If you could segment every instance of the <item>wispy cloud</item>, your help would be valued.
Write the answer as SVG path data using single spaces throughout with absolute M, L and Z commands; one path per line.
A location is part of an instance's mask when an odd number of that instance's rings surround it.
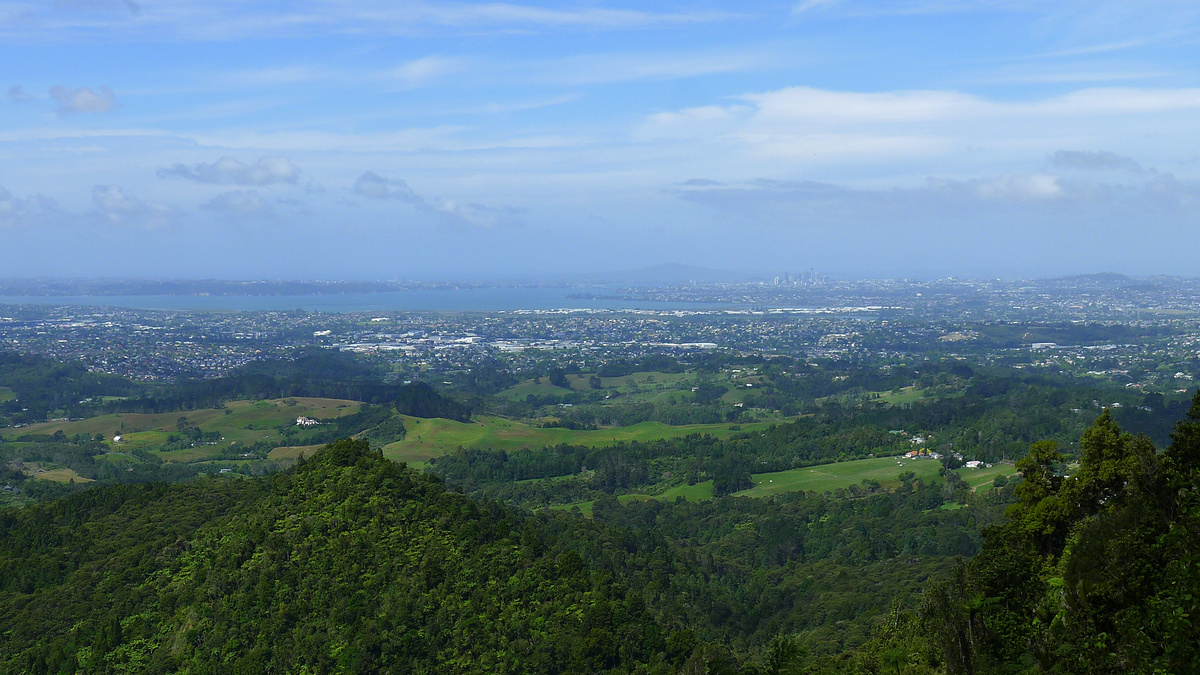
M 1120 156 L 1113 152 L 1101 151 L 1075 151 L 1059 150 L 1048 158 L 1048 163 L 1056 168 L 1080 170 L 1117 170 L 1141 173 L 1143 169 L 1140 164 L 1130 157 Z
M 127 39 L 131 36 L 153 40 L 223 40 L 247 38 L 299 37 L 331 34 L 392 35 L 428 35 L 431 29 L 458 32 L 576 30 L 621 30 L 715 22 L 743 16 L 733 12 L 703 11 L 660 12 L 587 6 L 559 8 L 506 2 L 393 2 L 386 0 L 297 0 L 281 11 L 276 3 L 247 3 L 234 0 L 180 0 L 142 5 L 108 2 L 43 3 L 11 2 L 6 16 L 0 12 L 0 35 L 23 40 L 61 41 L 83 36 L 102 39 Z M 95 11 L 101 4 L 109 7 L 137 7 L 139 11 Z
M 1132 88 L 1091 88 L 1030 102 L 1005 102 L 957 92 L 936 90 L 865 93 L 823 90 L 807 87 L 792 87 L 765 93 L 745 95 L 743 99 L 756 105 L 763 117 L 845 123 L 880 122 L 926 122 L 942 120 L 987 117 L 1068 116 L 1161 112 L 1200 108 L 1200 88 L 1160 89 Z
M 839 0 L 804 0 L 794 6 L 792 12 L 794 14 L 799 14 L 820 8 L 833 6 L 839 2 Z
M 859 188 L 813 181 L 786 181 L 763 179 L 730 185 L 676 185 L 663 191 L 692 202 L 708 205 L 729 213 L 754 214 L 779 224 L 799 221 L 820 227 L 837 223 L 877 225 L 888 222 L 939 221 L 953 222 L 968 215 L 1017 214 L 1031 222 L 1043 222 L 1044 217 L 1066 218 L 1071 225 L 1081 225 L 1102 214 L 1107 221 L 1125 214 L 1154 212 L 1178 218 L 1200 203 L 1200 181 L 1179 179 L 1171 175 L 1155 176 L 1149 180 L 1124 183 L 1071 180 L 1052 174 L 1034 172 L 963 180 L 931 176 L 919 187 L 877 189 Z

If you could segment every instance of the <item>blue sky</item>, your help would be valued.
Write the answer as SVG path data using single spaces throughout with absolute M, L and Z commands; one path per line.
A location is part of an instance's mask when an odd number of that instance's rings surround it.
M 1108 270 L 1138 274 L 1200 274 L 1200 4 L 1191 1 L 805 0 L 798 2 L 497 2 L 146 0 L 0 0 L 0 276 L 136 276 L 250 278 L 510 278 L 638 268 L 668 261 L 769 274 L 814 267 L 836 277 L 1039 276 Z

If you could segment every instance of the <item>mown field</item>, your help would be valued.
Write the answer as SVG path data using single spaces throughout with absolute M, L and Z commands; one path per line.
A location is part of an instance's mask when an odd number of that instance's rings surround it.
M 899 485 L 899 475 L 910 470 L 923 481 L 931 481 L 937 478 L 941 463 L 930 459 L 910 460 L 901 461 L 894 457 L 885 457 L 850 461 L 802 468 L 785 471 L 751 475 L 756 487 L 737 493 L 738 496 L 765 497 L 781 493 L 801 490 L 823 492 L 848 487 L 868 479 L 877 480 L 885 489 Z
M 732 430 L 729 424 L 703 424 L 671 426 L 657 422 L 645 422 L 631 426 L 582 431 L 559 428 L 540 428 L 505 418 L 480 416 L 467 423 L 444 419 L 425 419 L 402 416 L 407 431 L 406 438 L 383 447 L 384 455 L 397 461 L 422 462 L 455 450 L 460 446 L 469 449 L 494 449 L 510 451 L 543 447 L 560 443 L 596 446 L 632 441 L 644 442 L 693 434 L 707 434 L 724 439 L 735 434 L 766 429 L 770 422 L 741 424 L 741 431 Z

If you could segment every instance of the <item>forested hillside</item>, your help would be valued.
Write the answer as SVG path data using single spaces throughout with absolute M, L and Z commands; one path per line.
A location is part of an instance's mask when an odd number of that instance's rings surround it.
M 1198 395 L 1187 417 L 1177 426 L 1167 451 L 1159 453 L 1147 438 L 1124 433 L 1106 412 L 1083 434 L 1079 467 L 1064 476 L 1056 470 L 1064 459 L 1053 442 L 1037 443 L 1018 465 L 1024 477 L 1004 523 L 986 530 L 983 551 L 926 592 L 922 612 L 947 672 L 1189 673 L 1200 667 L 1200 502 L 1200 399 Z
M 596 571 L 527 516 L 477 504 L 445 490 L 434 480 L 383 459 L 363 442 L 337 442 L 292 472 L 260 480 L 201 480 L 171 487 L 147 486 L 94 490 L 43 506 L 4 512 L 0 538 L 0 619 L 7 628 L 2 645 L 5 672 L 448 672 L 587 672 L 619 665 L 649 665 L 662 661 L 667 635 L 639 593 Z
M 256 479 L 201 479 L 171 486 L 118 486 L 87 491 L 62 500 L 0 513 L 0 618 L 9 628 L 0 644 L 6 670 L 17 672 L 338 672 L 677 672 L 692 667 L 754 668 L 770 659 L 805 660 L 792 635 L 807 630 L 816 656 L 863 643 L 890 601 L 915 603 L 923 580 L 978 545 L 966 532 L 974 513 L 925 511 L 941 500 L 938 487 L 918 483 L 858 501 L 836 501 L 801 493 L 775 503 L 757 499 L 707 504 L 597 505 L 595 521 L 552 512 L 534 515 L 473 501 L 445 490 L 438 481 L 383 459 L 363 442 L 342 441 L 288 472 Z
M 950 360 L 883 372 L 851 364 L 747 363 L 732 355 L 711 369 L 609 370 L 489 384 L 494 394 L 386 379 L 377 365 L 330 353 L 252 367 L 210 382 L 135 383 L 32 357 L 0 362 L 12 425 L 0 437 L 1 502 L 0 544 L 0 673 L 138 672 L 807 673 L 1190 673 L 1200 639 L 1193 622 L 1200 593 L 1200 399 L 1154 394 L 1002 368 L 972 368 Z M 290 392 L 357 395 L 359 400 L 290 398 L 256 401 L 237 397 Z M 648 419 L 722 419 L 703 428 L 666 426 Z M 68 419 L 76 408 L 83 412 L 163 408 L 157 415 L 129 412 Z M 425 462 L 417 471 L 383 457 Z M 34 423 L 16 421 L 34 415 L 67 415 Z

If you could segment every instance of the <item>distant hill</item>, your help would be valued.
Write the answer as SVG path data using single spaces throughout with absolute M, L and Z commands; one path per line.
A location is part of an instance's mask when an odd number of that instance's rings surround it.
M 1100 285 L 1118 285 L 1127 283 L 1134 280 L 1129 277 L 1119 273 L 1107 272 L 1101 273 L 1084 274 L 1064 276 L 1059 279 L 1061 281 L 1077 283 L 1090 283 Z

